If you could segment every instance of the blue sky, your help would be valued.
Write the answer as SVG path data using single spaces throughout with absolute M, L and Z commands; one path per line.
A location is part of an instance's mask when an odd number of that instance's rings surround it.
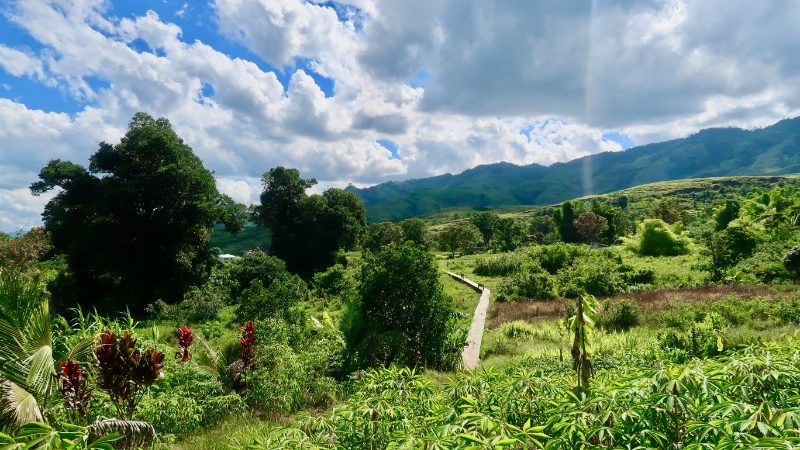
M 800 35 L 793 18 L 800 16 L 800 5 L 732 0 L 649 2 L 618 1 L 587 3 L 510 1 L 488 5 L 480 0 L 220 0 L 189 2 L 174 0 L 10 0 L 0 4 L 0 231 L 36 225 L 47 198 L 32 197 L 27 188 L 50 158 L 62 158 L 85 164 L 99 141 L 118 142 L 130 117 L 139 110 L 167 118 L 216 176 L 219 189 L 245 203 L 257 201 L 261 173 L 279 164 L 299 168 L 304 175 L 321 181 L 317 189 L 430 176 L 500 161 L 547 164 L 682 136 L 713 126 L 759 127 L 798 114 L 800 65 L 796 57 Z

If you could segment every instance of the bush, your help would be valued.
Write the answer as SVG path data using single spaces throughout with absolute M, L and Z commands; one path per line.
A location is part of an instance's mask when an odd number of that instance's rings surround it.
M 499 276 L 507 276 L 519 270 L 522 265 L 522 259 L 517 255 L 512 254 L 512 255 L 505 254 L 497 258 L 480 258 L 475 263 L 474 271 L 475 275 L 496 277 Z
M 556 274 L 559 270 L 572 264 L 577 257 L 585 255 L 589 253 L 589 247 L 580 245 L 574 245 L 561 243 L 534 247 L 530 254 L 530 257 L 537 260 L 543 269 L 552 274 Z
M 624 290 L 627 286 L 618 270 L 620 265 L 618 261 L 606 252 L 596 252 L 576 259 L 573 264 L 560 270 L 557 276 L 560 284 L 560 293 L 563 297 L 572 298 L 585 294 L 596 295 L 611 295 Z
M 442 366 L 448 358 L 447 353 L 460 351 L 460 347 L 453 348 L 448 341 L 455 327 L 454 308 L 451 299 L 445 294 L 439 278 L 438 268 L 432 254 L 410 242 L 399 245 L 390 245 L 377 254 L 369 256 L 362 267 L 359 295 L 361 300 L 361 313 L 364 333 L 362 337 L 355 333 L 345 333 L 361 342 L 348 342 L 351 350 L 365 355 L 381 348 L 389 348 L 390 352 L 385 354 L 382 363 L 387 364 L 395 361 L 401 364 Z M 380 340 L 381 346 L 375 345 Z
M 323 354 L 313 352 L 298 352 L 286 343 L 277 342 L 266 346 L 259 346 L 259 351 L 252 370 L 244 376 L 247 387 L 247 402 L 260 411 L 273 417 L 307 408 L 321 408 L 329 405 L 335 397 L 336 381 L 326 373 L 327 363 Z
M 785 256 L 783 260 L 783 264 L 786 269 L 795 279 L 800 277 L 800 246 L 794 246 Z
M 553 298 L 558 294 L 556 278 L 537 266 L 528 265 L 523 269 L 517 272 L 511 277 L 503 281 L 500 285 L 498 291 L 498 300 L 530 299 L 545 300 Z
M 501 334 L 511 339 L 524 338 L 530 337 L 536 334 L 536 330 L 533 324 L 520 320 L 504 323 L 497 329 Z
M 240 395 L 227 392 L 217 378 L 209 373 L 200 371 L 194 363 L 178 364 L 173 362 L 164 372 L 165 376 L 162 382 L 152 388 L 139 405 L 136 418 L 152 424 L 159 433 L 179 435 L 184 434 L 211 426 L 232 415 L 242 414 L 246 408 Z
M 229 299 L 229 292 L 227 288 L 210 282 L 200 287 L 192 287 L 184 296 L 184 300 L 176 304 L 168 304 L 160 300 L 148 306 L 147 312 L 163 320 L 168 320 L 182 324 L 191 323 L 197 323 L 214 319 L 218 316 L 221 309 L 225 307 Z
M 655 284 L 655 271 L 652 269 L 635 269 L 628 265 L 624 265 L 619 266 L 619 271 L 625 283 L 629 285 Z
M 285 264 L 281 259 L 271 256 L 259 251 L 249 253 L 226 264 L 223 269 L 230 280 L 231 297 L 237 299 L 245 290 L 249 288 L 254 281 L 259 281 L 264 286 L 269 286 L 276 277 L 286 272 L 286 268 Z
M 253 320 L 263 320 L 273 318 L 280 318 L 291 324 L 305 324 L 305 315 L 301 307 L 301 302 L 309 299 L 309 291 L 304 281 L 296 275 L 286 272 L 277 276 L 268 287 L 264 287 L 260 280 L 256 280 L 242 294 L 236 313 L 237 321 L 242 322 Z
M 673 256 L 687 254 L 689 251 L 689 243 L 688 239 L 673 232 L 669 225 L 662 220 L 658 219 L 646 219 L 640 224 L 637 235 L 634 239 L 633 249 L 642 256 Z
M 752 255 L 738 262 L 735 267 L 736 278 L 743 281 L 754 283 L 770 283 L 779 282 L 790 278 L 790 273 L 784 263 L 784 256 L 785 248 L 780 242 L 766 242 L 758 245 Z
M 604 308 L 604 313 L 602 319 L 601 325 L 605 328 L 618 331 L 623 330 L 627 330 L 639 324 L 640 311 L 629 299 L 625 299 Z
M 331 298 L 335 297 L 340 298 L 348 298 L 355 294 L 356 287 L 355 281 L 350 275 L 342 264 L 336 264 L 324 271 L 314 274 L 312 281 L 312 285 L 316 294 L 322 297 Z

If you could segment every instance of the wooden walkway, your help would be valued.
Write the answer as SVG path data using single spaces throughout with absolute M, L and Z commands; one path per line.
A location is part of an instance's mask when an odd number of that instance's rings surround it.
M 482 339 L 490 297 L 490 290 L 484 286 L 482 286 L 477 283 L 458 274 L 447 271 L 448 275 L 481 293 L 478 303 L 475 310 L 467 338 L 467 344 L 462 353 L 462 368 L 466 370 L 472 370 L 476 368 L 479 361 Z

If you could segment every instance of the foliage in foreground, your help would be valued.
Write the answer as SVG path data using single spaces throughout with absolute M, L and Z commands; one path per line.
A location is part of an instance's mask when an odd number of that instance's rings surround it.
M 697 360 L 684 364 L 628 358 L 610 361 L 611 368 L 598 370 L 590 392 L 584 393 L 573 390 L 575 373 L 556 359 L 531 359 L 502 371 L 492 369 L 457 376 L 438 389 L 426 378 L 410 370 L 394 368 L 368 372 L 358 382 L 356 391 L 345 404 L 328 415 L 319 418 L 307 416 L 291 426 L 275 429 L 269 437 L 251 448 L 548 448 L 569 449 L 587 447 L 618 448 L 786 448 L 800 442 L 800 359 L 793 348 L 797 343 L 794 339 L 788 346 L 750 349 L 721 359 Z

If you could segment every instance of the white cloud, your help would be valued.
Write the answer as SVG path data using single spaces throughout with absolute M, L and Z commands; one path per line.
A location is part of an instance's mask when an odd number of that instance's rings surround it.
M 363 185 L 392 179 L 427 176 L 499 161 L 548 164 L 602 151 L 619 151 L 619 144 L 602 136 L 607 129 L 623 132 L 639 144 L 688 134 L 703 127 L 723 125 L 762 126 L 787 116 L 800 114 L 800 60 L 792 56 L 800 52 L 799 5 L 790 4 L 673 0 L 669 2 L 532 2 L 521 0 L 490 4 L 476 0 L 340 0 L 334 9 L 327 2 L 294 0 L 216 0 L 212 3 L 220 33 L 244 45 L 281 73 L 264 70 L 262 62 L 232 57 L 200 40 L 186 41 L 181 28 L 153 12 L 121 19 L 113 16 L 113 5 L 104 0 L 34 0 L 14 2 L 4 13 L 44 50 L 34 51 L 0 42 L 0 69 L 11 76 L 27 78 L 56 87 L 89 106 L 74 114 L 35 110 L 18 101 L 0 98 L 0 192 L 18 206 L 0 208 L 0 228 L 28 221 L 32 210 L 42 206 L 20 194 L 48 159 L 59 158 L 85 163 L 101 139 L 116 143 L 133 113 L 140 110 L 169 118 L 176 129 L 217 176 L 219 189 L 242 201 L 257 201 L 262 172 L 277 165 L 296 167 L 325 186 Z M 333 95 L 327 95 L 313 78 L 311 70 L 334 81 Z M 376 141 L 387 138 L 398 145 L 398 159 Z M 421 72 L 431 75 L 419 86 L 410 86 Z M 16 98 L 13 87 L 0 95 Z M 280 84 L 285 72 L 289 86 Z M 138 50 L 142 41 L 150 50 Z

